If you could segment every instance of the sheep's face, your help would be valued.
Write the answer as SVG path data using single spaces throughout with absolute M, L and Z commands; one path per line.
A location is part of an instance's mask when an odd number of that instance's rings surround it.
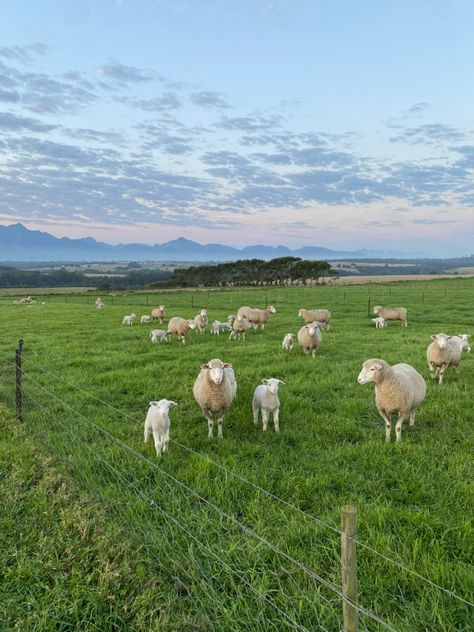
M 382 308 L 381 306 L 375 306 L 373 310 L 374 315 L 375 314 L 379 314 L 379 313 Z
M 262 379 L 262 383 L 266 385 L 267 387 L 268 392 L 274 395 L 278 395 L 278 389 L 280 384 L 285 384 L 283 381 L 275 378 L 270 378 L 268 379 Z
M 207 316 L 207 310 L 205 309 L 201 309 L 200 311 L 200 315 L 203 316 Z
M 448 341 L 448 340 L 452 338 L 452 336 L 447 336 L 447 335 L 443 333 L 438 333 L 440 334 L 432 335 L 431 338 L 438 346 L 441 350 L 442 350 L 446 349 Z
M 300 309 L 298 312 L 298 317 L 302 317 L 303 313 L 303 309 Z
M 271 306 L 268 306 L 268 311 L 273 314 L 277 313 L 276 312 L 276 310 L 274 306 L 273 305 L 269 305 Z
M 157 405 L 161 412 L 166 415 L 169 413 L 170 408 L 174 407 L 178 405 L 177 402 L 176 402 L 172 400 L 162 399 L 157 402 Z
M 306 327 L 310 336 L 313 337 L 315 336 L 317 327 L 314 323 L 307 325 L 307 327 Z
M 217 359 L 210 361 L 206 364 L 201 365 L 201 369 L 205 369 L 209 371 L 209 375 L 210 379 L 213 383 L 217 385 L 221 384 L 224 378 L 224 369 L 233 367 L 228 363 L 224 363 Z
M 379 373 L 383 368 L 380 363 L 368 361 L 363 364 L 362 369 L 358 376 L 357 380 L 359 384 L 364 384 L 368 382 L 377 382 Z
M 197 327 L 196 326 L 193 320 L 187 320 L 187 323 L 190 329 L 193 330 Z

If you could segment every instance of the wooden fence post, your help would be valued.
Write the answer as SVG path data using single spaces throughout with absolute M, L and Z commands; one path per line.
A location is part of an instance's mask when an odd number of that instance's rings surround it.
M 15 353 L 16 375 L 16 408 L 17 416 L 20 421 L 23 421 L 22 414 L 22 390 L 21 386 L 22 382 L 21 361 L 21 356 L 23 344 L 23 339 L 19 339 L 18 346 Z
M 368 303 L 368 316 L 370 319 L 371 313 L 371 299 L 369 296 Z
M 343 506 L 341 509 L 341 556 L 342 578 L 342 592 L 345 597 L 342 604 L 343 610 L 343 616 L 344 632 L 358 632 L 358 618 L 357 601 L 358 591 L 356 549 L 356 544 L 355 540 L 357 532 L 357 511 L 355 507 L 349 506 Z

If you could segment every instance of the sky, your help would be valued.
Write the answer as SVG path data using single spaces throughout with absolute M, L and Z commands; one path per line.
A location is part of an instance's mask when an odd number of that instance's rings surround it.
M 0 225 L 16 222 L 60 236 L 91 237 L 111 243 L 161 243 L 181 236 L 204 243 L 217 242 L 239 247 L 259 243 L 296 247 L 310 245 L 349 250 L 366 248 L 417 255 L 456 256 L 474 254 L 474 37 L 474 2 L 447 0 L 381 2 L 375 0 L 45 0 L 3 0 L 0 27 Z

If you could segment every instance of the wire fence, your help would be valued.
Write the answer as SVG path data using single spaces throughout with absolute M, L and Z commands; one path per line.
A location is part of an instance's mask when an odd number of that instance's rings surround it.
M 159 461 L 108 421 L 113 414 L 138 423 L 142 421 L 68 382 L 65 377 L 50 370 L 18 366 L 18 362 L 0 362 L 0 397 L 24 419 L 26 430 L 95 498 L 103 504 L 135 546 L 148 549 L 169 589 L 186 600 L 197 622 L 206 629 L 225 630 L 309 630 L 338 631 L 342 629 L 341 602 L 349 603 L 360 615 L 359 629 L 369 631 L 407 629 L 394 627 L 385 609 L 353 601 L 344 594 L 339 581 L 340 571 L 339 539 L 343 534 L 337 526 L 310 514 L 214 459 L 170 438 L 170 442 L 201 465 L 205 484 L 199 479 L 180 476 L 163 460 Z M 380 552 L 357 537 L 352 539 L 359 550 L 397 569 L 417 582 L 425 585 L 431 590 L 422 597 L 436 603 L 434 596 L 437 592 L 459 604 L 459 619 L 468 621 L 474 614 L 474 602 L 408 567 L 391 555 Z M 308 547 L 318 547 L 320 564 L 316 566 L 307 559 Z M 18 388 L 22 393 L 18 412 Z

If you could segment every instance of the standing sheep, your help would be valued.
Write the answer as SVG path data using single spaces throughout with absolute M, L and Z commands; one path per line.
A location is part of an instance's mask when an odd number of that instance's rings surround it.
M 210 333 L 213 335 L 220 335 L 221 330 L 222 331 L 231 331 L 232 329 L 231 325 L 227 322 L 221 322 L 217 320 L 214 320 L 210 328 Z
M 196 401 L 208 422 L 208 436 L 213 437 L 213 416 L 217 414 L 218 432 L 218 438 L 223 438 L 222 426 L 224 416 L 228 411 L 236 395 L 237 385 L 233 369 L 231 364 L 225 363 L 218 359 L 214 359 L 202 365 L 199 373 L 193 387 L 193 393 Z
M 168 326 L 168 333 L 171 335 L 176 335 L 185 345 L 185 339 L 189 331 L 195 329 L 195 325 L 193 320 L 189 319 L 189 320 L 179 317 L 174 317 L 169 320 Z
M 142 324 L 146 324 L 150 322 L 151 318 L 149 315 L 142 315 L 140 319 L 140 323 Z
M 273 305 L 269 305 L 266 309 L 251 308 L 247 306 L 240 307 L 237 313 L 237 316 L 244 316 L 250 323 L 256 330 L 260 324 L 263 330 L 265 325 L 271 317 L 271 315 L 276 313 L 276 309 Z
M 122 325 L 131 326 L 132 326 L 136 315 L 135 313 L 131 313 L 130 315 L 126 315 L 124 316 L 122 321 Z
M 383 328 L 385 325 L 385 319 L 382 317 L 377 317 L 371 319 L 373 323 L 374 323 L 376 328 Z
M 150 337 L 151 341 L 154 345 L 159 339 L 161 343 L 164 339 L 167 343 L 168 342 L 171 335 L 171 332 L 162 330 L 160 329 L 155 329 L 150 332 Z
M 287 333 L 284 337 L 282 343 L 282 349 L 290 351 L 293 347 L 295 334 L 291 333 Z
M 396 439 L 398 443 L 401 439 L 402 425 L 404 420 L 408 417 L 410 426 L 415 425 L 415 411 L 424 399 L 426 392 L 426 384 L 422 376 L 410 365 L 401 363 L 391 366 L 382 359 L 370 359 L 363 363 L 361 372 L 358 377 L 358 383 L 363 384 L 370 382 L 375 382 L 375 402 L 378 410 L 385 422 L 386 428 L 386 442 L 390 442 L 391 434 L 391 415 L 398 412 L 398 417 L 396 425 Z
M 199 314 L 197 314 L 194 318 L 194 322 L 196 331 L 202 334 L 204 333 L 208 324 L 208 319 L 207 310 L 205 309 L 201 309 Z
M 298 316 L 304 319 L 307 324 L 317 321 L 325 323 L 328 329 L 330 323 L 331 317 L 331 313 L 329 310 L 325 309 L 308 310 L 301 308 L 298 312 Z
M 99 297 L 98 297 L 95 302 L 95 305 L 97 309 L 101 309 L 101 307 L 103 304 L 102 299 Z
M 303 349 L 304 353 L 307 355 L 311 354 L 313 358 L 321 343 L 322 337 L 320 329 L 317 322 L 314 322 L 301 327 L 297 334 L 298 342 Z
M 162 452 L 168 451 L 170 423 L 169 414 L 169 409 L 178 405 L 173 400 L 162 399 L 158 401 L 151 401 L 149 404 L 150 408 L 148 410 L 145 422 L 144 431 L 144 442 L 146 443 L 153 433 L 154 442 L 157 456 L 160 457 Z
M 385 321 L 394 320 L 401 320 L 401 325 L 407 327 L 407 312 L 406 308 L 401 307 L 393 308 L 385 308 L 381 306 L 375 306 L 373 310 L 374 314 L 385 319 Z M 387 323 L 384 324 L 387 326 Z
M 459 368 L 462 352 L 466 342 L 463 338 L 456 336 L 449 336 L 443 333 L 439 333 L 431 336 L 432 341 L 427 350 L 427 360 L 432 380 L 439 376 L 439 384 L 443 383 L 444 374 L 447 368 L 451 366 L 459 373 Z
M 258 427 L 258 421 L 259 411 L 261 412 L 263 428 L 263 431 L 267 431 L 269 415 L 272 412 L 275 432 L 279 432 L 279 413 L 280 403 L 278 397 L 278 386 L 286 384 L 282 380 L 274 378 L 262 379 L 262 384 L 257 386 L 254 393 L 252 405 L 253 413 L 254 425 Z
M 151 316 L 153 320 L 159 320 L 160 324 L 162 323 L 164 318 L 165 318 L 165 310 L 164 305 L 160 305 L 158 308 L 154 308 L 151 313 Z
M 229 340 L 237 338 L 242 338 L 240 339 L 245 340 L 245 335 L 246 331 L 250 328 L 250 324 L 247 318 L 241 315 L 238 315 L 233 323 L 231 333 L 229 337 Z

